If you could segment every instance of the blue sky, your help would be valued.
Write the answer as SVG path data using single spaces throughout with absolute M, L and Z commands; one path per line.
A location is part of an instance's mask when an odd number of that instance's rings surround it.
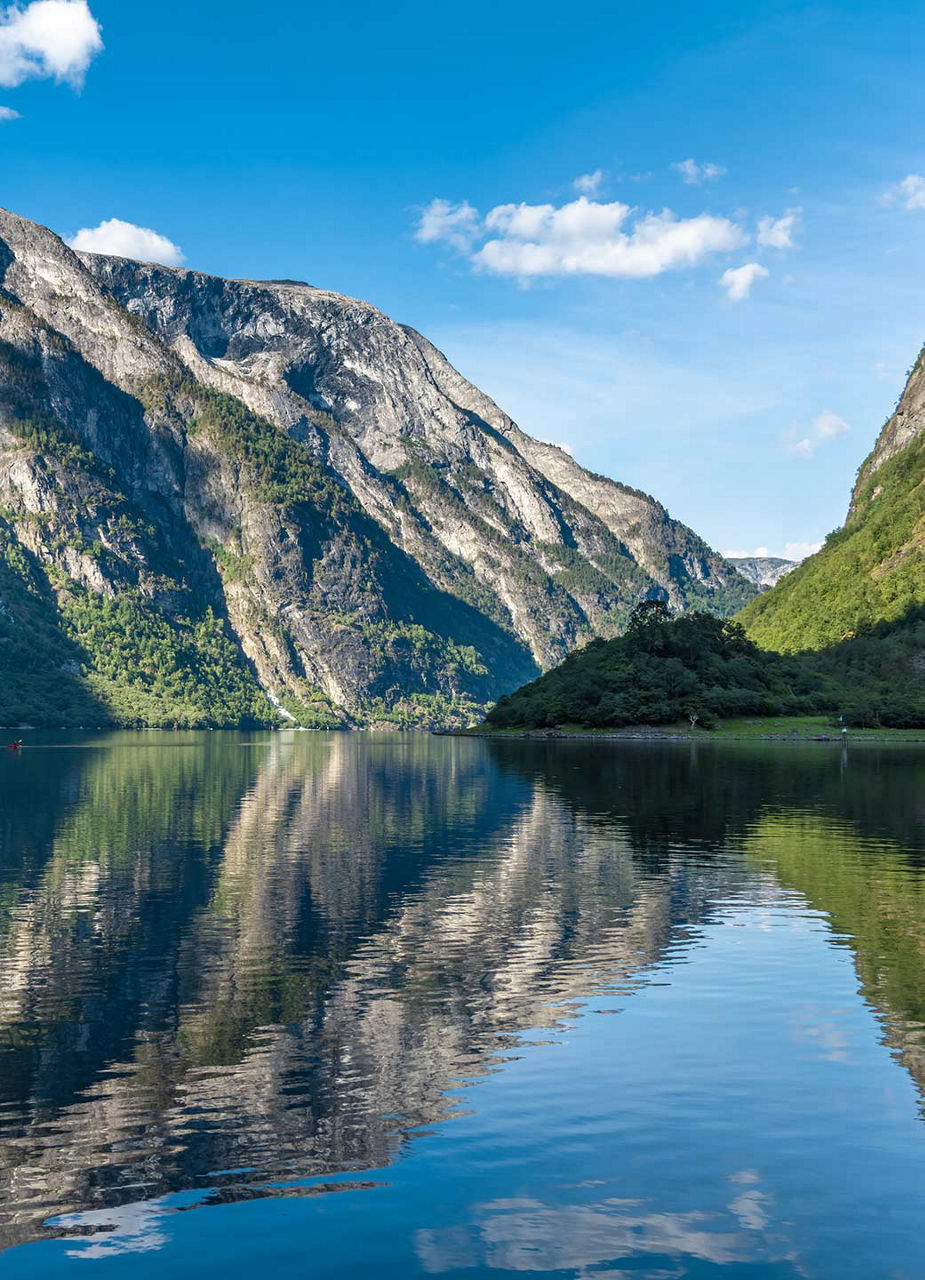
M 111 0 L 48 0 L 5 10 L 0 4 L 0 203 L 72 237 L 115 219 L 155 231 L 162 242 L 111 225 L 81 242 L 170 258 L 177 246 L 189 266 L 229 275 L 298 278 L 368 299 L 426 334 L 531 433 L 567 445 L 584 464 L 653 493 L 721 551 L 812 546 L 843 519 L 850 485 L 925 338 L 925 80 L 921 73 L 925 3 L 665 3 L 649 11 L 637 4 L 470 3 L 457 8 L 408 1 L 342 6 L 232 0 L 162 0 L 158 6 Z

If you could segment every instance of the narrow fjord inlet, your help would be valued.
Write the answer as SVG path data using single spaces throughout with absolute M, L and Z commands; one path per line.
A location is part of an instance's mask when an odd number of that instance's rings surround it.
M 925 756 L 905 747 L 487 741 L 407 735 L 122 735 L 46 741 L 0 759 L 0 970 L 0 1154 L 5 1275 L 54 1278 L 98 1265 L 106 1275 L 248 1275 L 268 1264 L 281 1276 L 366 1274 L 372 1249 L 377 1276 L 447 1275 L 832 1276 L 920 1276 L 924 1159 Z

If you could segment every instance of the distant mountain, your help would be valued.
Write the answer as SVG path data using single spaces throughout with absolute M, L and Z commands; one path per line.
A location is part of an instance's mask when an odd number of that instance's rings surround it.
M 774 589 L 755 598 L 739 615 L 749 634 L 760 646 L 788 652 L 826 647 L 862 634 L 879 624 L 914 623 L 925 604 L 925 365 L 922 352 L 914 365 L 896 410 L 884 426 L 870 455 L 861 466 L 844 526 L 828 536 L 824 547 L 783 578 Z M 907 679 L 922 680 L 921 668 L 908 668 Z
M 75 254 L 50 230 L 0 211 L 0 697 L 0 722 L 233 724 L 272 722 L 281 712 L 307 725 L 450 724 L 471 721 L 486 704 L 556 662 L 583 640 L 618 635 L 639 598 L 663 599 L 677 612 L 695 606 L 728 616 L 754 595 L 754 586 L 648 495 L 584 470 L 562 450 L 526 436 L 490 399 L 460 376 L 427 340 L 363 302 L 296 282 L 231 280 L 114 258 Z
M 776 585 L 778 581 L 795 568 L 798 562 L 776 557 L 727 557 L 728 562 L 734 566 L 741 575 L 762 589 L 768 589 Z

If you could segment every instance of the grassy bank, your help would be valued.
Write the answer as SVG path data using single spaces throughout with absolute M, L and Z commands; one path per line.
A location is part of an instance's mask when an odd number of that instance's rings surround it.
M 837 743 L 844 738 L 849 742 L 925 743 L 925 729 L 851 728 L 843 735 L 839 723 L 826 716 L 734 717 L 708 729 L 693 727 L 687 722 L 651 726 L 635 725 L 612 729 L 598 729 L 566 724 L 549 729 L 497 729 L 485 724 L 461 732 L 468 736 L 522 739 L 570 738 L 597 740 L 681 740 L 696 741 L 739 740 L 803 742 L 813 741 Z

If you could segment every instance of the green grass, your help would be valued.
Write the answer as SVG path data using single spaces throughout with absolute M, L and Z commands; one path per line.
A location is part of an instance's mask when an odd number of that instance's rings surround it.
M 830 716 L 768 716 L 735 718 L 716 723 L 712 728 L 691 727 L 688 721 L 657 725 L 635 725 L 609 729 L 570 724 L 560 725 L 550 732 L 569 738 L 614 739 L 628 738 L 675 739 L 682 738 L 692 741 L 818 741 L 827 739 L 833 742 L 842 741 L 841 724 Z M 925 729 L 849 728 L 845 737 L 848 742 L 870 742 L 925 743 Z M 496 729 L 487 723 L 464 731 L 468 736 L 517 739 L 545 731 L 517 728 Z
M 746 739 L 791 738 L 798 740 L 817 740 L 822 737 L 841 740 L 842 736 L 840 723 L 831 716 L 794 716 L 790 717 L 754 717 L 733 719 L 719 723 L 711 735 L 720 738 Z M 917 729 L 877 728 L 849 727 L 846 737 L 848 741 L 901 741 L 925 742 L 925 727 Z

